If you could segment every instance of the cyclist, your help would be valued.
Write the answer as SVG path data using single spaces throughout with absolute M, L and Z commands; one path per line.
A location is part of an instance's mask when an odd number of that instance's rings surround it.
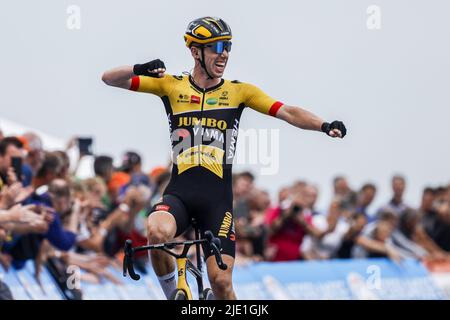
M 340 121 L 326 122 L 310 112 L 299 107 L 287 105 L 270 97 L 253 85 L 236 81 L 229 81 L 222 78 L 230 55 L 232 34 L 229 26 L 223 19 L 212 17 L 204 17 L 192 21 L 188 26 L 184 36 L 185 43 L 194 59 L 194 67 L 191 74 L 178 76 L 167 75 L 164 63 L 158 59 L 147 63 L 120 67 L 105 72 L 102 79 L 106 84 L 135 91 L 150 93 L 161 97 L 168 117 L 173 151 L 173 165 L 171 179 L 161 200 L 150 210 L 147 223 L 148 240 L 150 244 L 166 242 L 183 233 L 188 227 L 192 217 L 196 220 L 201 231 L 210 230 L 221 239 L 223 260 L 230 267 L 224 271 L 219 269 L 209 251 L 204 249 L 209 280 L 216 299 L 236 299 L 232 284 L 232 275 L 235 251 L 235 237 L 233 221 L 231 167 L 235 151 L 240 115 L 246 107 L 283 120 L 301 129 L 321 131 L 332 137 L 344 138 L 346 131 L 345 125 Z M 159 250 L 151 250 L 151 261 L 166 297 L 176 289 L 176 270 L 173 258 Z

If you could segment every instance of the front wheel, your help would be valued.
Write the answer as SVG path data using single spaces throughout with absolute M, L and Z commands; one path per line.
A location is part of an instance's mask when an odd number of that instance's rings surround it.
M 206 288 L 205 290 L 204 288 L 203 294 L 204 300 L 215 300 L 215 299 L 212 289 L 208 288 Z
M 176 289 L 171 295 L 170 300 L 187 300 L 187 296 L 184 290 L 178 289 Z

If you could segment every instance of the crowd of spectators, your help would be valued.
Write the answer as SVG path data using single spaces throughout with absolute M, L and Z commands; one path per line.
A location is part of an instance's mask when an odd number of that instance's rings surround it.
M 333 182 L 334 194 L 326 211 L 320 213 L 315 206 L 319 191 L 317 187 L 305 181 L 298 181 L 279 190 L 277 204 L 271 204 L 267 193 L 257 187 L 251 173 L 245 172 L 235 175 L 234 192 L 238 254 L 237 261 L 247 259 L 258 261 L 263 260 L 276 261 L 338 259 L 384 257 L 399 262 L 406 258 L 413 258 L 425 261 L 450 261 L 450 186 L 426 187 L 423 191 L 420 208 L 414 208 L 406 203 L 403 198 L 406 186 L 406 178 L 400 175 L 392 176 L 392 197 L 381 207 L 369 212 L 378 188 L 372 183 L 366 183 L 357 191 L 352 190 L 346 178 L 342 176 L 336 177 Z
M 64 287 L 67 266 L 78 266 L 82 271 L 82 280 L 97 283 L 104 281 L 120 282 L 106 267 L 120 265 L 124 239 L 132 239 L 134 246 L 146 244 L 146 214 L 148 209 L 159 200 L 170 178 L 170 165 L 153 168 L 150 172 L 143 171 L 141 155 L 131 151 L 125 152 L 120 167 L 115 167 L 112 158 L 106 155 L 96 155 L 93 164 L 95 176 L 85 179 L 77 178 L 75 172 L 78 166 L 72 163 L 68 154 L 70 148 L 76 147 L 76 138 L 70 142 L 66 150 L 46 152 L 39 136 L 30 132 L 17 136 L 3 136 L 0 131 L 0 263 L 6 271 L 10 268 L 21 269 L 29 259 L 35 262 L 37 278 L 43 265 L 48 267 Z M 424 260 L 450 260 L 450 186 L 428 187 L 424 189 L 420 208 L 413 208 L 402 200 L 407 181 L 401 176 L 392 177 L 392 197 L 385 205 L 373 212 L 368 211 L 376 195 L 377 188 L 374 184 L 366 183 L 357 191 L 352 190 L 344 176 L 336 177 L 333 182 L 334 196 L 325 212 L 318 211 L 315 205 L 320 191 L 315 185 L 305 181 L 295 181 L 292 185 L 280 187 L 276 203 L 272 203 L 269 193 L 256 185 L 254 175 L 249 172 L 241 172 L 233 176 L 234 218 L 236 237 L 236 264 L 243 264 L 254 261 L 280 261 L 370 257 L 387 257 L 396 261 L 411 257 Z M 136 267 L 140 272 L 144 272 L 149 257 L 144 253 L 137 258 Z M 0 299 L 10 296 L 7 287 L 0 281 Z M 192 238 L 192 230 L 186 233 L 180 238 Z M 85 156 L 80 148 L 78 160 Z
M 20 136 L 1 136 L 0 145 L 0 263 L 6 271 L 10 268 L 21 269 L 29 259 L 36 263 L 36 277 L 43 266 L 50 266 L 52 271 L 61 279 L 61 286 L 65 284 L 67 266 L 77 266 L 83 270 L 81 280 L 97 283 L 104 281 L 121 282 L 114 275 L 107 271 L 107 266 L 119 266 L 124 240 L 132 238 L 134 246 L 147 244 L 145 225 L 147 207 L 159 199 L 170 176 L 169 167 L 155 167 L 149 174 L 142 171 L 142 160 L 138 153 L 130 151 L 123 155 L 122 164 L 116 168 L 111 157 L 104 155 L 95 156 L 93 164 L 95 176 L 80 180 L 70 168 L 78 165 L 71 166 L 67 150 L 49 152 L 43 149 L 41 140 L 36 134 L 28 133 Z M 5 285 L 1 283 L 0 296 L 8 295 Z M 143 259 L 137 259 L 137 267 L 145 261 L 145 254 Z M 68 144 L 68 148 L 76 146 L 75 139 Z M 80 153 L 79 160 L 87 155 Z

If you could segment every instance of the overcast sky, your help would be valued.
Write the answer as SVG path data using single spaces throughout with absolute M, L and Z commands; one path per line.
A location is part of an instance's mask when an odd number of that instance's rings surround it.
M 408 177 L 407 202 L 417 206 L 423 186 L 450 182 L 449 120 L 450 116 L 450 2 L 445 0 L 414 1 L 410 0 L 260 1 L 158 1 L 56 0 L 34 1 L 15 0 L 3 3 L 0 12 L 1 57 L 0 98 L 1 117 L 13 120 L 65 139 L 75 135 L 95 135 L 95 151 L 119 157 L 125 149 L 134 149 L 143 154 L 146 168 L 166 163 L 169 151 L 169 135 L 163 106 L 159 98 L 108 87 L 100 81 L 103 71 L 116 66 L 145 62 L 158 57 L 165 62 L 169 73 L 176 74 L 192 69 L 192 59 L 183 42 L 183 34 L 189 21 L 203 15 L 220 16 L 232 26 L 233 46 L 225 77 L 255 84 L 275 98 L 288 104 L 302 106 L 330 121 L 336 119 L 344 120 L 348 128 L 348 136 L 339 142 L 319 133 L 302 131 L 275 119 L 247 109 L 242 116 L 241 129 L 279 129 L 279 168 L 274 175 L 261 175 L 259 165 L 242 165 L 235 169 L 250 168 L 258 175 L 257 183 L 275 195 L 279 187 L 298 179 L 306 179 L 317 184 L 321 189 L 320 208 L 330 201 L 331 179 L 336 173 L 347 176 L 352 187 L 358 188 L 366 181 L 375 182 L 379 189 L 376 205 L 387 201 L 390 194 L 389 179 L 393 173 L 403 173 Z M 380 8 L 380 29 L 368 29 L 367 20 L 377 16 L 366 11 L 371 4 Z M 80 29 L 69 29 L 66 24 L 74 26 L 71 14 L 66 11 L 71 4 L 80 8 Z M 376 20 L 370 20 L 369 26 L 376 26 Z

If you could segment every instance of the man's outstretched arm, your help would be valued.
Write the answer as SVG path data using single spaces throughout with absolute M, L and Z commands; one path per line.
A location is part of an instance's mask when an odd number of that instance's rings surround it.
M 250 84 L 243 84 L 244 100 L 245 105 L 261 113 L 274 116 L 287 122 L 296 127 L 307 130 L 321 131 L 332 137 L 338 137 L 343 138 L 346 134 L 346 130 L 345 126 L 341 121 L 325 122 L 320 118 L 312 113 L 299 107 L 287 105 L 270 97 L 257 87 Z
M 132 77 L 140 75 L 152 77 L 163 77 L 166 70 L 164 63 L 161 60 L 157 59 L 143 64 L 137 64 L 133 66 L 123 66 L 112 69 L 107 71 L 103 74 L 102 79 L 107 85 L 128 89 L 131 87 Z
M 276 117 L 285 121 L 296 127 L 307 130 L 321 131 L 332 137 L 336 137 L 343 138 L 346 134 L 346 129 L 344 124 L 340 121 L 334 121 L 331 123 L 326 122 L 319 117 L 312 113 L 304 109 L 294 106 L 284 105 L 276 112 Z

